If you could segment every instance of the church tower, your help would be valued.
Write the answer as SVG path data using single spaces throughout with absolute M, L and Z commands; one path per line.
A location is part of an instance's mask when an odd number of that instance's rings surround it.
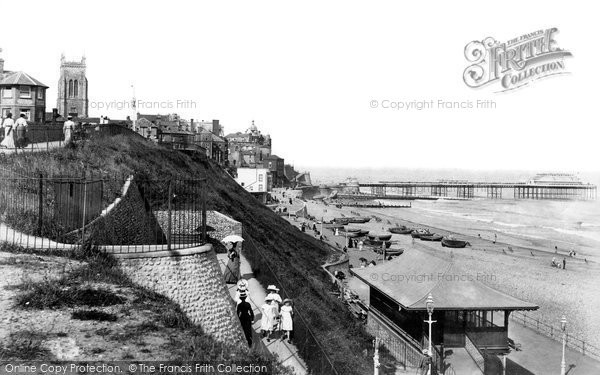
M 69 115 L 81 118 L 88 118 L 88 107 L 89 103 L 88 96 L 88 82 L 86 76 L 86 58 L 83 56 L 80 62 L 72 61 L 66 61 L 64 54 L 61 56 L 60 77 L 58 85 L 57 106 L 59 114 L 65 118 Z

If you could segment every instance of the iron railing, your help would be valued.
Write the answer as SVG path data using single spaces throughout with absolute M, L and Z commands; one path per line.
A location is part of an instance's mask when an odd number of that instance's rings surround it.
M 202 179 L 173 179 L 153 180 L 127 176 L 104 175 L 88 172 L 68 175 L 59 170 L 53 174 L 45 173 L 30 175 L 0 166 L 0 242 L 36 249 L 72 249 L 84 243 L 98 246 L 110 253 L 122 253 L 180 249 L 198 246 L 206 242 L 206 181 Z
M 511 319 L 544 335 L 558 341 L 562 341 L 563 337 L 563 332 L 559 326 L 550 324 L 538 318 L 530 316 L 523 312 L 517 311 L 513 311 L 510 315 Z M 594 359 L 600 360 L 600 349 L 587 341 L 567 332 L 566 333 L 566 346 Z

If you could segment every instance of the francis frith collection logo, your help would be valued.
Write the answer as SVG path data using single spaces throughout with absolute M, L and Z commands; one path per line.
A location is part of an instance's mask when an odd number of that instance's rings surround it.
M 500 87 L 497 92 L 512 90 L 526 85 L 539 79 L 568 73 L 565 68 L 564 58 L 572 55 L 569 51 L 559 48 L 555 38 L 558 32 L 558 28 L 550 28 L 523 35 L 502 43 L 491 37 L 486 38 L 481 41 L 473 41 L 466 45 L 464 52 L 466 58 L 470 64 L 465 70 L 463 76 L 464 81 L 469 87 L 476 88 L 497 83 Z

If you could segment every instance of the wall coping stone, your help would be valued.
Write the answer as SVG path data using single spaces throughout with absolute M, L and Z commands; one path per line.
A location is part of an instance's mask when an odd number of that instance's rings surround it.
M 122 253 L 112 253 L 113 256 L 118 259 L 126 259 L 149 258 L 168 258 L 184 256 L 188 256 L 208 252 L 212 250 L 212 244 L 204 244 L 204 245 L 183 249 L 178 249 L 155 251 L 138 252 Z

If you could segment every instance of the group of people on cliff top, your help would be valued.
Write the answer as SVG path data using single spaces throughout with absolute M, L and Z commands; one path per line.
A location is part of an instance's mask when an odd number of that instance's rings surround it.
M 12 118 L 12 114 L 8 113 L 6 117 L 2 123 L 2 127 L 4 130 L 4 138 L 0 144 L 0 147 L 9 149 L 24 148 L 27 144 L 27 129 L 28 125 L 25 113 L 21 115 L 15 122 Z
M 19 117 L 15 122 L 12 118 L 12 113 L 8 113 L 2 123 L 0 128 L 4 130 L 4 137 L 0 143 L 0 148 L 13 149 L 23 149 L 28 145 L 30 140 L 27 135 L 28 123 L 26 113 L 21 113 Z M 63 125 L 64 143 L 68 144 L 72 139 L 73 132 L 75 128 L 75 124 L 72 120 L 72 116 L 68 116 L 68 118 Z
M 271 342 L 271 334 L 282 331 L 281 340 L 287 339 L 287 343 L 291 343 L 293 332 L 293 301 L 290 299 L 283 300 L 279 294 L 279 289 L 274 285 L 269 285 L 267 289 L 268 293 L 265 298 L 264 303 L 261 307 L 261 325 L 262 337 L 266 338 L 267 342 Z M 225 282 L 229 284 L 237 284 L 235 299 L 237 305 L 236 312 L 240 321 L 247 342 L 250 348 L 253 342 L 252 337 L 253 330 L 252 326 L 255 320 L 255 316 L 251 305 L 248 301 L 249 297 L 248 281 L 241 277 L 240 268 L 240 255 L 237 249 L 239 243 L 225 243 L 228 250 L 228 261 L 224 273 Z

